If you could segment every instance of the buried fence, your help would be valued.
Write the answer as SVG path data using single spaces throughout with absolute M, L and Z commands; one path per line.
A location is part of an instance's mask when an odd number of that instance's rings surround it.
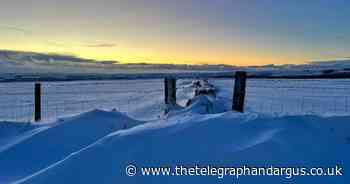
M 0 120 L 13 121 L 18 121 L 47 120 L 65 116 L 77 114 L 95 109 L 110 110 L 116 109 L 116 110 L 127 114 L 131 116 L 135 116 L 139 119 L 152 119 L 157 118 L 157 114 L 160 114 L 162 106 L 164 89 L 163 84 L 163 80 L 116 80 L 114 81 L 94 81 L 72 82 L 44 82 L 35 84 L 33 83 L 0 83 Z M 138 114 L 143 114 L 143 117 L 137 117 Z M 145 106 L 148 112 L 143 112 Z
M 158 119 L 160 115 L 167 110 L 166 105 L 173 105 L 177 103 L 184 106 L 188 99 L 192 98 L 195 92 L 191 86 L 193 79 L 184 79 L 178 80 L 170 77 L 163 79 L 141 79 L 139 80 L 129 79 L 106 81 L 81 81 L 59 82 L 49 82 L 33 83 L 27 82 L 5 83 L 0 83 L 0 121 L 18 121 L 23 122 L 55 119 L 60 117 L 69 116 L 96 109 L 107 110 L 111 110 L 115 109 L 137 119 L 144 120 Z M 182 87 L 188 85 L 188 87 Z
M 196 93 L 185 94 L 182 87 L 186 84 L 190 84 L 192 80 L 181 79 L 181 81 L 171 78 L 163 79 L 150 79 L 99 81 L 67 82 L 17 83 L 0 83 L 0 120 L 32 121 L 45 120 L 79 113 L 95 109 L 110 110 L 115 109 L 137 119 L 146 120 L 157 119 L 160 114 L 164 111 L 164 104 L 169 104 L 182 103 L 192 97 Z M 311 114 L 350 115 L 350 79 L 283 79 L 251 78 L 247 76 L 245 72 L 237 72 L 234 78 L 210 78 L 209 82 L 217 88 L 217 98 L 222 100 L 231 108 L 236 111 L 241 112 L 245 110 L 264 113 L 269 113 L 281 115 L 290 114 Z

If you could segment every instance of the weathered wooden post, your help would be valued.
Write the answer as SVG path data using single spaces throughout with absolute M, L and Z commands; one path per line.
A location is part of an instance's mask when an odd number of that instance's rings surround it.
M 165 78 L 164 85 L 165 83 L 165 104 L 170 105 L 175 105 L 176 103 L 176 79 L 172 78 Z
M 235 110 L 233 111 L 244 112 L 245 90 L 246 86 L 247 73 L 243 71 L 239 71 L 235 73 L 235 82 L 234 89 L 233 100 L 232 109 Z
M 41 120 L 41 83 L 35 83 L 34 96 L 34 105 L 35 103 L 34 112 L 34 119 L 36 122 Z

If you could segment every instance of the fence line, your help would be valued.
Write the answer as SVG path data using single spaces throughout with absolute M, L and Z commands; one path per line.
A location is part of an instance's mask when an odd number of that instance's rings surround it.
M 132 80 L 130 81 L 101 81 L 101 83 L 96 81 L 79 83 L 73 82 L 56 82 L 42 83 L 42 110 L 42 118 L 46 120 L 47 119 L 55 118 L 79 113 L 98 108 L 99 109 L 111 110 L 114 109 L 127 113 L 133 110 L 137 111 L 139 104 L 135 101 L 140 100 L 145 100 L 149 97 L 158 104 L 162 104 L 163 88 L 163 84 L 161 80 L 154 80 L 140 81 Z M 31 121 L 34 117 L 34 92 L 33 84 L 25 83 L 25 89 L 9 83 L 8 86 L 0 85 L 0 109 L 9 109 L 0 111 L 0 120 Z M 150 109 L 150 111 L 161 111 L 161 105 L 151 104 L 154 109 Z M 148 115 L 150 120 L 152 115 Z M 24 92 L 20 92 L 20 90 L 24 90 Z
M 164 101 L 164 81 L 161 79 L 152 79 L 128 80 L 124 79 L 111 81 L 55 82 L 42 83 L 42 113 L 43 119 L 49 119 L 83 112 L 97 108 L 109 110 L 114 109 L 130 114 L 132 116 L 145 110 L 144 115 L 152 119 L 162 112 Z M 338 114 L 350 114 L 350 80 L 306 79 L 308 80 L 294 79 L 257 79 L 248 78 L 246 88 L 245 108 L 251 111 L 284 115 L 285 114 L 321 114 L 325 113 Z M 8 83 L 5 85 L 0 83 L 0 106 L 3 110 L 0 113 L 0 120 L 20 120 L 29 121 L 33 119 L 34 105 L 34 85 L 31 83 Z M 235 83 L 234 78 L 210 78 L 214 85 L 218 85 L 219 93 L 218 98 L 223 100 L 231 106 L 233 99 L 232 95 L 234 92 L 233 87 Z M 190 82 L 178 82 L 177 90 L 181 91 Z M 178 93 L 179 101 L 185 98 L 191 98 L 186 94 L 182 94 Z M 145 108 L 145 104 L 149 106 Z M 151 111 L 155 113 L 147 113 Z
M 248 93 L 247 103 L 249 108 L 258 112 L 273 113 L 281 115 L 311 114 L 332 115 L 349 115 L 350 113 L 349 105 L 350 93 L 350 80 L 309 80 L 290 80 L 292 79 L 283 80 L 267 79 L 251 79 L 248 83 L 247 89 Z

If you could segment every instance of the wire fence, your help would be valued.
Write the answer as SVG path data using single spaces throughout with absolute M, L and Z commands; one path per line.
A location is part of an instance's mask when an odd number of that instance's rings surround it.
M 339 116 L 344 115 L 350 115 L 350 79 L 248 79 L 247 82 L 245 104 L 245 110 L 250 111 L 267 114 L 271 114 L 279 116 L 290 115 L 335 115 Z M 233 98 L 233 89 L 234 79 L 226 79 L 224 80 L 214 80 L 210 81 L 218 88 L 218 98 L 223 99 L 230 104 L 225 104 L 226 106 L 230 106 Z
M 32 119 L 28 118 L 33 116 L 34 106 L 33 107 L 34 101 L 34 95 L 33 93 L 34 89 L 34 85 L 29 83 L 0 83 L 0 116 L 1 120 L 6 120 L 10 121 L 11 120 L 28 121 Z
M 247 83 L 247 90 L 246 105 L 247 109 L 258 112 L 275 114 L 279 116 L 288 115 L 350 115 L 350 80 L 346 79 L 333 80 L 321 79 L 319 80 L 313 79 L 251 79 Z
M 164 109 L 164 83 L 163 79 L 142 79 L 138 80 L 89 81 L 77 82 L 46 82 L 42 83 L 42 119 L 47 120 L 77 114 L 95 109 L 110 110 L 115 109 L 137 119 L 144 120 L 148 120 L 157 119 Z M 274 114 L 279 116 L 288 115 L 303 115 L 307 114 L 330 115 L 350 115 L 350 79 L 338 79 L 334 80 L 320 79 L 247 79 L 245 110 L 263 113 Z M 17 82 L 13 83 L 0 83 L 0 121 L 18 121 L 25 122 L 33 120 L 34 108 L 34 83 L 24 83 Z M 217 89 L 217 99 L 224 101 L 223 105 L 230 109 L 232 102 L 234 79 L 210 79 L 209 82 L 213 84 Z M 177 81 L 177 103 L 185 107 L 187 100 L 193 96 L 191 85 L 192 79 L 182 79 Z
M 141 119 L 154 119 L 160 114 L 164 97 L 163 93 L 163 80 L 157 79 L 153 80 L 125 80 L 103 81 L 67 82 L 48 82 L 42 83 L 42 92 L 41 96 L 42 102 L 42 119 L 47 120 L 82 113 L 93 109 L 110 110 L 114 109 L 136 118 Z M 0 120 L 23 121 L 29 121 L 33 120 L 34 106 L 34 83 L 8 83 L 0 85 L 0 109 L 4 109 L 0 113 Z

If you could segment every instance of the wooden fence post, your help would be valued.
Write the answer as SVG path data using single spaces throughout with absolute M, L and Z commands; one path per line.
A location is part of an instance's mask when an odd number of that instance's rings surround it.
M 164 82 L 165 88 L 165 104 L 170 105 L 175 105 L 176 103 L 176 79 L 172 78 L 165 78 Z
M 244 109 L 245 93 L 247 73 L 243 71 L 239 71 L 235 73 L 235 83 L 234 88 L 233 101 L 232 108 L 234 111 L 243 112 L 244 112 Z
M 34 112 L 34 119 L 36 122 L 41 120 L 41 83 L 35 83 L 34 96 L 34 105 L 35 103 Z

